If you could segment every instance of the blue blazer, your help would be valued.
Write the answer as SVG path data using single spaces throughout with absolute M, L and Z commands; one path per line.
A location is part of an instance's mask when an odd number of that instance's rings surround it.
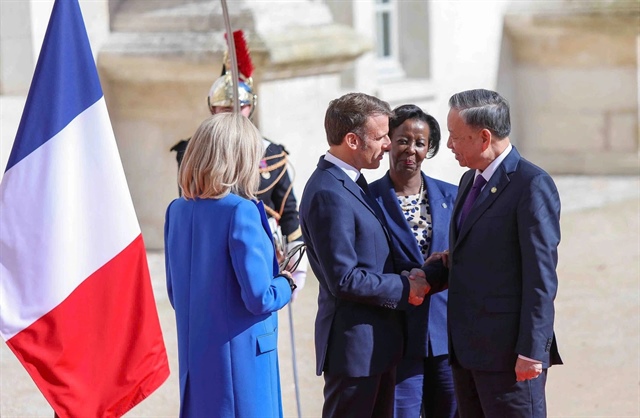
M 409 283 L 407 279 L 395 274 L 388 233 L 384 224 L 384 216 L 375 200 L 365 195 L 355 182 L 349 178 L 343 170 L 321 158 L 316 169 L 307 183 L 301 199 L 300 210 L 301 225 L 310 265 L 319 282 L 318 310 L 315 324 L 316 372 L 358 377 L 377 375 L 395 367 L 401 358 L 404 344 L 404 312 L 398 310 L 408 308 Z
M 544 368 L 561 363 L 554 335 L 554 303 L 558 282 L 556 271 L 557 261 L 557 248 L 560 241 L 560 199 L 554 182 L 546 172 L 521 157 L 515 146 L 496 171 L 477 199 L 461 229 L 457 228 L 456 221 L 451 222 L 450 235 L 450 263 L 448 313 L 450 336 L 450 355 L 464 368 L 488 371 L 512 371 L 518 355 L 542 361 Z M 462 176 L 453 216 L 455 221 L 473 182 L 475 170 L 470 170 Z
M 448 354 L 447 323 L 447 291 L 445 290 L 425 299 L 423 304 L 407 312 L 407 319 L 408 341 L 406 352 L 407 357 L 421 358 L 429 355 L 429 342 L 432 349 L 432 355 L 436 356 Z M 403 260 L 405 264 L 413 264 L 422 265 L 424 261 L 420 248 L 399 206 L 391 178 L 388 171 L 385 176 L 369 185 L 371 192 L 383 210 L 393 241 L 395 252 L 395 257 Z M 457 186 L 429 177 L 422 173 L 422 177 L 425 184 L 433 223 L 432 238 L 429 253 L 445 251 L 449 245 L 449 224 L 454 203 L 457 193 Z
M 170 301 L 175 310 L 178 342 L 180 397 L 180 417 L 250 417 L 257 416 L 282 417 L 282 410 L 277 351 L 277 311 L 290 301 L 291 291 L 287 280 L 282 277 L 274 277 L 278 272 L 269 226 L 261 203 L 257 204 L 232 194 L 220 199 L 174 200 L 167 208 L 165 226 L 165 254 L 167 287 Z

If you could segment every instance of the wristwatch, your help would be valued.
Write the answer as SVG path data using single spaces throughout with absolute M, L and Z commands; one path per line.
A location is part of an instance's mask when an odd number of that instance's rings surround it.
M 292 294 L 293 292 L 297 287 L 297 286 L 294 280 L 286 275 L 281 274 L 278 276 L 285 278 L 288 282 L 291 289 Z

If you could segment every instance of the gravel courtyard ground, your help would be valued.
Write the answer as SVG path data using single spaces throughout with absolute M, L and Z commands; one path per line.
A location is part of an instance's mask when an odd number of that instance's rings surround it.
M 559 272 L 560 285 L 556 305 L 557 309 L 556 330 L 559 346 L 565 365 L 551 368 L 547 388 L 549 417 L 640 417 L 640 177 L 593 177 L 557 176 L 563 206 Z M 305 289 L 291 307 L 294 321 L 299 387 L 303 417 L 321 417 L 323 378 L 315 376 L 313 334 L 313 325 L 316 311 L 317 281 L 310 273 Z M 177 354 L 174 316 L 166 295 L 164 280 L 164 262 L 162 253 L 149 251 L 148 256 L 158 309 L 171 364 L 171 376 L 163 386 L 130 412 L 125 417 L 176 417 L 178 413 Z M 19 363 L 4 343 L 0 346 L 0 418 L 53 417 L 53 412 Z M 280 312 L 279 346 L 285 417 L 297 417 L 292 370 L 289 307 Z

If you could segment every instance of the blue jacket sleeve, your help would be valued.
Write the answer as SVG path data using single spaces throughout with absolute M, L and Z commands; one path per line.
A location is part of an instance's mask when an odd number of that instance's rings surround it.
M 288 282 L 285 278 L 278 276 L 274 277 L 273 266 L 273 248 L 270 240 L 262 225 L 257 207 L 251 201 L 246 201 L 237 205 L 232 218 L 229 236 L 229 247 L 231 252 L 232 264 L 241 289 L 241 296 L 247 309 L 256 315 L 274 312 L 280 309 L 288 303 L 291 297 L 291 290 Z

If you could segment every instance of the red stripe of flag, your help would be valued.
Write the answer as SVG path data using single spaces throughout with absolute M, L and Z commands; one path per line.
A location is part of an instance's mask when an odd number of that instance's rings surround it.
M 34 323 L 6 342 L 29 373 L 45 397 L 60 416 L 85 417 L 119 417 L 143 400 L 163 383 L 169 375 L 167 358 L 150 281 L 143 239 L 141 234 L 124 250 L 80 284 L 62 303 Z

